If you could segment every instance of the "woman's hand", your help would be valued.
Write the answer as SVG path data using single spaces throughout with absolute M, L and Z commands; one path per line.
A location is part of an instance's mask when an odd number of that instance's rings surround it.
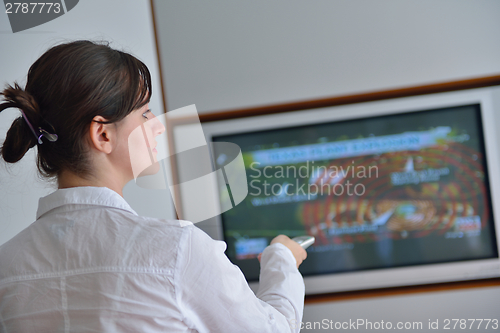
M 270 244 L 280 243 L 284 245 L 291 250 L 292 253 L 296 260 L 297 268 L 298 268 L 303 261 L 307 258 L 307 252 L 296 242 L 290 239 L 288 236 L 284 235 L 278 235 L 272 240 Z M 259 262 L 261 258 L 261 254 L 260 253 L 258 257 Z

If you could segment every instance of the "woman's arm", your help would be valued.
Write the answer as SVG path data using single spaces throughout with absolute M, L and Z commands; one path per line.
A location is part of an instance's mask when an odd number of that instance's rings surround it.
M 186 324 L 191 328 L 201 332 L 298 332 L 297 324 L 302 318 L 304 295 L 304 285 L 302 277 L 297 268 L 297 262 L 291 251 L 284 244 L 272 244 L 262 253 L 260 285 L 258 298 L 249 287 L 241 270 L 230 262 L 224 253 L 226 246 L 225 242 L 215 241 L 195 226 L 188 226 L 181 237 L 174 280 L 177 302 Z

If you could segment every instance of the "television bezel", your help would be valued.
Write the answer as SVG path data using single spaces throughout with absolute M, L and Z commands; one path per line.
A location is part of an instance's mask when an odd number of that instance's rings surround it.
M 493 85 L 487 87 L 411 95 L 386 99 L 382 98 L 365 101 L 361 98 L 360 102 L 338 103 L 339 98 L 333 98 L 332 106 L 327 106 L 325 100 L 313 102 L 297 103 L 295 108 L 290 104 L 275 106 L 265 107 L 255 108 L 253 114 L 250 109 L 231 112 L 205 114 L 200 117 L 207 142 L 211 142 L 212 136 L 220 136 L 318 123 L 348 120 L 410 112 L 414 112 L 473 104 L 480 104 L 483 128 L 487 167 L 489 172 L 489 179 L 497 245 L 500 250 L 500 221 L 498 209 L 500 205 L 500 175 L 495 171 L 500 161 L 498 137 L 495 130 L 497 123 L 494 111 L 494 105 L 500 107 L 495 101 L 500 102 L 500 86 Z M 310 295 L 350 291 L 453 282 L 493 278 L 500 278 L 500 257 L 491 259 L 473 260 L 445 263 L 358 271 L 305 277 L 306 294 Z M 210 220 L 197 224 L 215 239 L 223 240 L 221 216 L 218 216 Z M 252 289 L 257 290 L 258 282 L 250 282 Z

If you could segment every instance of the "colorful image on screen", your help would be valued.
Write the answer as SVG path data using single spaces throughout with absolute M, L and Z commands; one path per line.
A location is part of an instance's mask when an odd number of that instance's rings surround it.
M 497 252 L 479 104 L 442 109 L 413 112 L 288 128 L 214 137 L 212 141 L 226 141 L 238 144 L 242 150 L 246 168 L 249 191 L 247 198 L 235 208 L 222 214 L 224 238 L 228 245 L 227 255 L 235 264 L 239 265 L 249 280 L 258 279 L 259 265 L 256 257 L 277 234 L 285 234 L 289 236 L 312 235 L 316 237 L 316 243 L 308 249 L 308 259 L 300 266 L 303 275 L 310 275 L 458 261 L 497 257 Z M 225 152 L 215 151 L 215 160 Z

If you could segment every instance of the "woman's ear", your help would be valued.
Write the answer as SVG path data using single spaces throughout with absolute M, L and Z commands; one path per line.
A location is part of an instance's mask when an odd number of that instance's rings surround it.
M 104 117 L 100 116 L 95 116 L 92 121 L 90 125 L 90 133 L 91 146 L 101 152 L 108 154 L 112 152 L 114 146 L 114 142 L 116 134 L 116 125 L 112 124 L 101 123 L 107 121 Z

